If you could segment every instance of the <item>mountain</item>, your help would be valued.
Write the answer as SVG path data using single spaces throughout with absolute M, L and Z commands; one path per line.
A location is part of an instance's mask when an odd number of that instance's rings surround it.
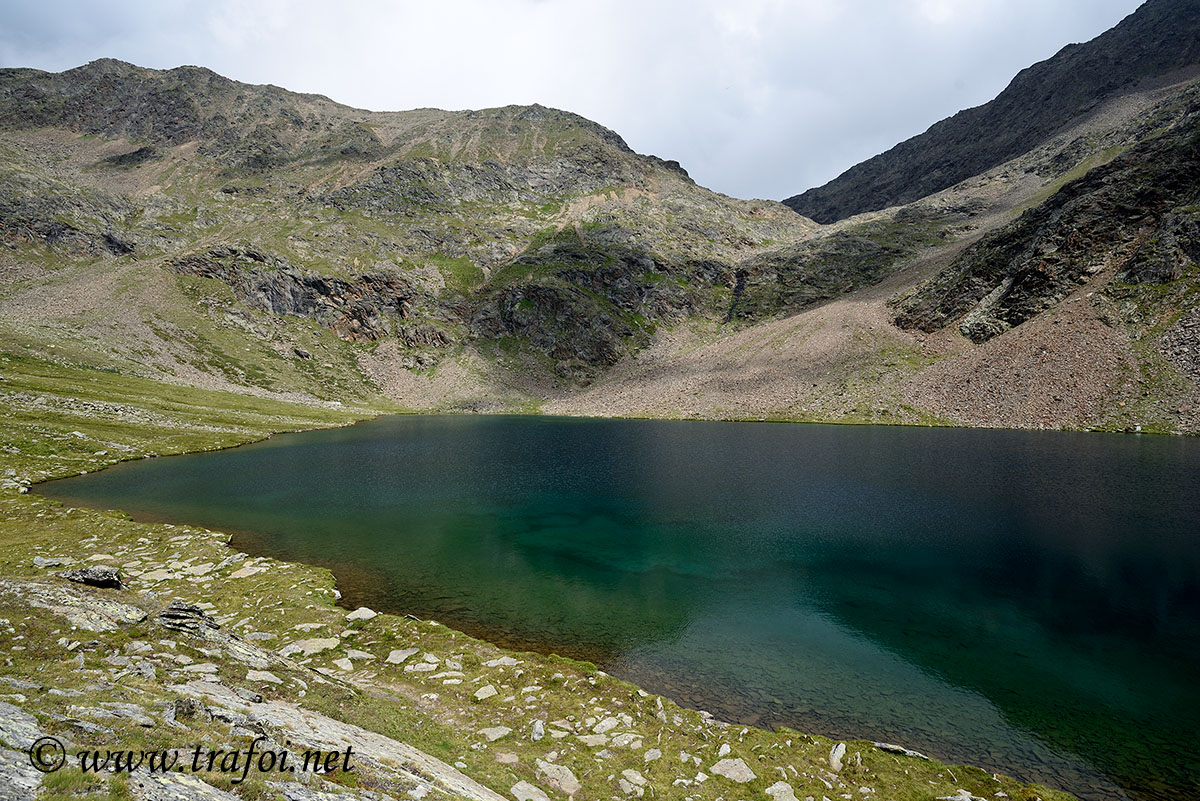
M 1010 159 L 908 203 L 822 226 L 773 201 L 733 199 L 698 186 L 677 162 L 633 152 L 616 132 L 568 112 L 534 105 L 470 111 L 363 112 L 322 97 L 233 81 L 196 66 L 159 71 L 105 59 L 62 73 L 0 69 L 0 351 L 18 360 L 111 373 L 181 385 L 315 404 L 350 404 L 373 410 L 484 411 L 1171 431 L 1200 431 L 1200 342 L 1196 342 L 1196 175 L 1191 154 L 1199 81 L 1165 74 L 1121 90 Z M 997 141 L 1017 136 L 999 125 Z
M 314 320 L 348 342 L 400 344 L 402 362 L 429 367 L 448 350 L 468 342 L 506 343 L 514 337 L 563 375 L 580 375 L 614 362 L 646 340 L 656 325 L 707 310 L 723 314 L 739 260 L 806 237 L 815 226 L 774 201 L 738 201 L 697 186 L 678 163 L 633 153 L 617 134 L 576 114 L 535 106 L 456 112 L 427 109 L 383 114 L 350 109 L 322 97 L 242 84 L 195 66 L 157 72 L 110 59 L 55 75 L 26 69 L 0 70 L 0 131 L 5 132 L 0 173 L 0 234 L 27 257 L 15 274 L 42 258 L 84 266 L 87 259 L 125 259 L 118 271 L 161 271 L 222 281 L 245 309 Z M 144 330 L 122 355 L 154 372 L 163 372 L 144 355 Z M 228 327 L 220 314 L 201 324 L 189 310 L 185 330 Z M 299 344 L 272 348 L 290 354 Z
M 961 112 L 932 126 L 929 130 L 855 166 L 828 183 L 782 201 L 797 212 L 825 224 L 860 213 L 908 203 L 947 188 L 1028 151 L 1071 124 L 1095 112 L 1107 100 L 1139 90 L 1172 83 L 1200 71 L 1200 0 L 1149 0 L 1118 25 L 1090 42 L 1066 46 L 1053 57 L 1021 71 L 1003 92 L 987 104 Z

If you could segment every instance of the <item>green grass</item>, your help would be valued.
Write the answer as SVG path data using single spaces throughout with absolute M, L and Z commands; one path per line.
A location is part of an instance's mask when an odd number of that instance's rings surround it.
M 457 294 L 466 295 L 483 283 L 484 274 L 481 268 L 469 259 L 465 257 L 454 257 L 439 253 L 430 256 L 429 261 L 437 267 L 443 278 L 447 289 Z

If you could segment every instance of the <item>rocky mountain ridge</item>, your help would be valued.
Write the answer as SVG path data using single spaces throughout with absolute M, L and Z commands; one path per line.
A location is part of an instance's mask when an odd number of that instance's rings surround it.
M 789 207 L 824 224 L 857 214 L 915 201 L 987 170 L 1028 151 L 1077 120 L 1091 114 L 1107 99 L 1173 82 L 1200 73 L 1200 3 L 1195 0 L 1149 0 L 1114 28 L 1086 43 L 1068 45 L 1052 57 L 1020 72 L 1000 95 L 984 105 L 959 112 L 889 150 L 855 166 L 828 183 L 782 201 Z
M 678 163 L 633 153 L 615 132 L 566 112 L 536 106 L 470 111 L 365 112 L 320 97 L 237 83 L 200 68 L 154 71 L 105 60 L 55 75 L 29 70 L 0 70 L 0 323 L 14 353 L 58 357 L 165 381 L 271 396 L 419 409 L 624 414 L 1194 430 L 1198 423 L 1185 336 L 1171 326 L 1190 309 L 1190 250 L 1170 244 L 1188 236 L 1190 173 L 1114 167 L 1145 150 L 1160 167 L 1180 154 L 1163 150 L 1191 125 L 1195 84 L 1187 81 L 1110 98 L 1018 157 L 915 202 L 821 227 L 778 203 L 732 199 L 697 186 Z M 985 352 L 1018 341 L 1083 282 L 1063 279 L 1054 292 L 972 312 L 1013 271 L 994 243 L 1007 234 L 1012 254 L 1046 250 L 1038 228 L 1014 220 L 1058 221 L 1080 178 L 1094 175 L 1114 199 L 1094 216 L 1097 231 L 1156 184 L 1178 183 L 1161 249 L 1144 251 L 1149 273 L 1175 276 L 1121 299 L 1122 313 L 1090 303 L 1133 373 L 1116 380 L 1086 372 L 1074 396 L 1028 404 L 1006 378 L 973 379 Z M 1095 236 L 1071 242 L 1081 263 L 1110 246 Z M 1046 342 L 1099 365 L 1092 351 L 1060 337 Z M 972 400 L 960 405 L 928 382 L 949 370 L 939 383 Z M 1119 227 L 1121 240 L 1140 237 L 1134 213 Z M 1180 269 L 1158 270 L 1168 255 Z

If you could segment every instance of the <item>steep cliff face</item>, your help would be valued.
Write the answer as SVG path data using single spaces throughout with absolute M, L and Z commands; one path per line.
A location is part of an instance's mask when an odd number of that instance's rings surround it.
M 961 112 L 932 126 L 929 130 L 855 166 L 831 182 L 785 200 L 784 204 L 819 222 L 828 223 L 860 213 L 915 201 L 1028 151 L 1071 122 L 1085 116 L 1105 100 L 1156 82 L 1172 80 L 1200 71 L 1200 0 L 1150 0 L 1111 30 L 1089 42 L 1067 46 L 1056 55 L 1019 73 L 1002 93 L 987 104 Z
M 981 343 L 1056 305 L 1079 286 L 1103 273 L 1113 276 L 1107 292 L 1124 297 L 1142 285 L 1155 285 L 1163 299 L 1175 293 L 1196 294 L 1200 247 L 1200 91 L 1193 91 L 1183 100 L 1180 115 L 1165 128 L 1107 164 L 1066 185 L 1044 203 L 1026 212 L 1017 220 L 978 243 L 900 304 L 896 321 L 903 327 L 934 331 L 958 321 L 962 335 Z M 1151 293 L 1136 291 L 1148 303 Z
M 369 273 L 337 278 L 304 271 L 282 260 L 255 250 L 225 247 L 172 261 L 171 266 L 176 273 L 222 280 L 245 305 L 273 314 L 305 317 L 316 321 L 344 339 L 359 342 L 370 342 L 394 335 L 410 346 L 444 347 L 454 341 L 447 333 L 420 322 L 434 315 L 421 316 L 420 311 L 429 312 L 433 299 L 423 295 L 401 276 L 394 273 Z M 444 321 L 453 320 L 453 311 L 442 306 L 433 313 Z

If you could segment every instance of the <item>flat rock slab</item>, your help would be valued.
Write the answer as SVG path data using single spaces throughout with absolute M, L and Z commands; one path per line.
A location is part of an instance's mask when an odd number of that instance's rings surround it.
M 4 777 L 0 784 L 0 801 L 27 801 L 36 797 L 41 784 L 42 774 L 31 765 L 28 754 L 0 747 L 0 776 Z
M 377 733 L 299 707 L 293 704 L 267 700 L 251 704 L 223 685 L 199 680 L 194 680 L 183 685 L 173 685 L 170 690 L 184 696 L 225 708 L 284 731 L 296 746 L 326 750 L 344 750 L 349 744 L 361 760 L 382 774 L 402 778 L 410 783 L 431 785 L 450 795 L 475 801 L 504 801 L 504 797 L 477 782 L 446 763 L 412 746 Z
M 510 792 L 517 801 L 550 801 L 548 796 L 542 790 L 526 781 L 521 781 L 511 787 Z
M 370 790 L 344 788 L 329 782 L 319 781 L 316 786 L 304 785 L 293 782 L 267 782 L 273 792 L 277 793 L 280 801 L 397 801 L 393 796 Z
M 16 598 L 36 608 L 44 609 L 64 618 L 72 625 L 87 631 L 98 632 L 116 631 L 121 625 L 131 625 L 145 620 L 148 613 L 135 606 L 92 595 L 70 586 L 0 579 L 0 593 Z
M 176 773 L 154 773 L 139 770 L 129 777 L 129 785 L 134 797 L 140 801 L 242 801 L 239 797 L 219 789 L 192 775 Z
M 498 726 L 483 729 L 477 732 L 490 742 L 493 742 L 512 733 L 513 729 L 505 726 Z
M 19 707 L 6 702 L 0 702 L 0 741 L 13 748 L 20 749 L 29 748 L 41 735 L 40 727 L 36 718 Z M 27 754 L 22 754 L 22 759 L 29 765 L 29 758 Z
M 712 774 L 718 775 L 739 783 L 745 783 L 758 778 L 741 758 L 733 758 L 731 759 L 724 759 L 716 763 L 709 769 Z
M 570 769 L 564 766 L 536 759 L 535 764 L 538 775 L 544 778 L 548 784 L 569 796 L 575 795 L 581 788 L 580 782 Z
M 315 638 L 292 642 L 283 648 L 279 653 L 285 657 L 300 654 L 304 656 L 311 656 L 317 653 L 337 647 L 340 643 L 339 638 Z
M 400 664 L 412 656 L 419 652 L 419 648 L 408 648 L 404 649 L 392 650 L 385 661 L 390 664 Z
M 259 670 L 249 670 L 245 679 L 252 682 L 265 682 L 273 684 L 283 684 L 282 679 L 269 671 Z

